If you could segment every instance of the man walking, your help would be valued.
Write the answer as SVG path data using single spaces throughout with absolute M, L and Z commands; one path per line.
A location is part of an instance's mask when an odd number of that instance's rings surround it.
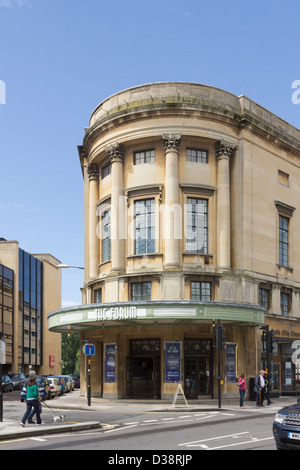
M 255 379 L 255 385 L 254 390 L 256 393 L 256 407 L 259 407 L 264 406 L 263 403 L 265 396 L 266 387 L 264 375 L 265 377 L 266 372 L 263 370 L 261 370 L 259 374 Z

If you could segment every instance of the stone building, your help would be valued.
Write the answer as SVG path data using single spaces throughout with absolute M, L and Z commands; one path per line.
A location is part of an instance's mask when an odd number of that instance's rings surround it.
M 298 378 L 298 366 L 292 361 L 293 341 L 299 337 L 300 226 L 299 195 L 300 131 L 244 96 L 237 96 L 216 88 L 193 83 L 169 82 L 137 86 L 118 93 L 101 102 L 93 112 L 79 152 L 84 184 L 85 274 L 82 306 L 50 312 L 49 329 L 55 331 L 81 331 L 82 339 L 95 345 L 96 353 L 92 358 L 92 395 L 105 397 L 172 398 L 180 381 L 188 399 L 217 396 L 217 355 L 213 343 L 213 325 L 218 319 L 226 330 L 225 346 L 221 354 L 222 393 L 224 397 L 237 396 L 236 379 L 243 371 L 249 381 L 266 363 L 260 327 L 265 325 L 274 330 L 273 350 L 271 355 L 272 379 L 270 387 L 273 392 L 294 392 Z M 86 390 L 85 378 L 86 362 L 82 356 L 82 393 Z

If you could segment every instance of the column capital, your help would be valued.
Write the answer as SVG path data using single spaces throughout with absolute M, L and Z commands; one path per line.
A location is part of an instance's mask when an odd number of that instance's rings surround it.
M 223 140 L 219 140 L 221 141 L 216 142 L 216 158 L 218 159 L 224 157 L 226 157 L 230 159 L 233 155 L 236 149 L 237 149 L 237 145 L 231 142 Z
M 89 180 L 89 181 L 93 180 L 97 180 L 99 176 L 99 172 L 98 165 L 94 163 L 90 163 L 87 168 L 87 172 Z
M 164 134 L 163 133 L 162 138 L 164 142 L 164 148 L 165 152 L 172 151 L 180 152 L 179 151 L 179 149 L 181 141 L 181 135 L 179 134 Z
M 118 142 L 114 142 L 116 143 L 110 145 L 105 149 L 106 151 L 109 155 L 111 163 L 115 162 L 113 161 L 118 161 L 122 163 L 124 162 L 125 153 L 124 150 L 124 146 Z

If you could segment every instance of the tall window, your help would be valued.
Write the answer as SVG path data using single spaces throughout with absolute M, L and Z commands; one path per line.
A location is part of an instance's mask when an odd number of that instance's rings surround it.
M 141 282 L 137 283 L 132 283 L 131 286 L 131 296 L 133 301 L 150 301 L 151 299 L 151 282 Z
M 147 199 L 145 200 L 141 200 L 135 201 L 135 254 L 140 254 L 155 253 L 155 199 Z
M 42 326 L 43 321 L 42 308 L 43 266 L 41 262 L 23 250 L 19 249 L 19 326 L 23 332 L 22 345 L 22 360 L 19 356 L 20 363 L 27 364 L 38 365 L 42 363 L 42 349 L 43 347 Z
M 270 293 L 269 289 L 261 288 L 259 288 L 259 305 L 266 309 L 266 311 L 268 311 L 270 306 Z
M 192 281 L 191 284 L 191 300 L 198 301 L 210 301 L 211 299 L 211 283 L 207 282 L 196 282 Z
M 102 263 L 111 259 L 111 216 L 110 209 L 105 211 L 104 210 L 102 217 L 102 237 L 101 235 L 102 243 Z
M 186 251 L 193 253 L 208 253 L 208 202 L 206 199 L 188 198 L 187 201 L 187 244 Z
M 289 245 L 288 247 L 289 229 L 289 219 L 285 217 L 281 216 L 279 216 L 279 265 L 287 267 L 288 265 L 288 251 Z
M 281 292 L 280 297 L 281 311 L 281 315 L 285 317 L 288 317 L 288 315 L 290 308 L 290 294 L 283 292 Z

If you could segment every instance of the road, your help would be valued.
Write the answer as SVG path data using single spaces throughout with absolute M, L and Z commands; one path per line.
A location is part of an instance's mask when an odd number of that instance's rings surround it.
M 105 411 L 79 410 L 65 410 L 66 422 L 101 421 L 103 428 L 81 432 L 42 436 L 6 441 L 0 441 L 0 450 L 98 450 L 105 451 L 105 458 L 117 459 L 116 455 L 122 456 L 125 451 L 134 457 L 143 450 L 144 465 L 147 465 L 154 455 L 162 455 L 165 451 L 178 458 L 180 463 L 180 456 L 190 455 L 195 456 L 199 450 L 276 450 L 272 433 L 273 413 L 263 413 L 240 410 L 229 412 L 225 411 L 177 412 L 132 412 L 122 410 L 112 412 L 109 408 Z M 24 411 L 24 404 L 19 403 L 17 391 L 7 395 L 3 410 L 11 417 L 20 418 Z M 52 412 L 43 406 L 43 421 L 52 422 Z M 190 465 L 188 460 L 184 465 Z

